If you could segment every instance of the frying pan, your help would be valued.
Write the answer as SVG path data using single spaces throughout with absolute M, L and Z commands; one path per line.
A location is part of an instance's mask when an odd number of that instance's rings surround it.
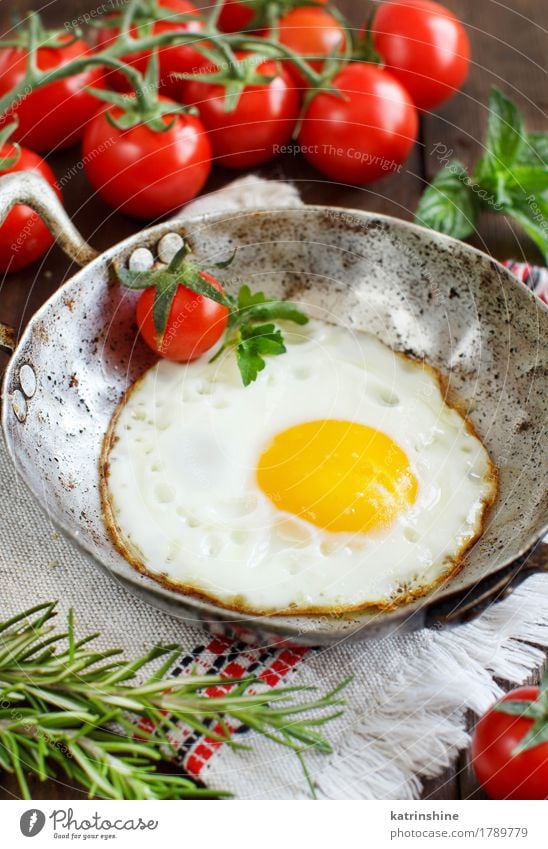
M 20 475 L 54 523 L 96 563 L 146 601 L 188 621 L 200 622 L 244 639 L 281 640 L 313 645 L 377 638 L 391 632 L 448 625 L 466 620 L 513 588 L 531 572 L 527 556 L 546 531 L 546 466 L 542 437 L 548 401 L 546 389 L 548 310 L 498 262 L 465 244 L 392 218 L 364 212 L 317 206 L 224 213 L 161 223 L 129 238 L 99 255 L 78 234 L 49 186 L 34 174 L 20 173 L 0 179 L 0 223 L 15 203 L 27 203 L 42 216 L 66 252 L 83 267 L 35 313 L 14 351 L 4 376 L 2 422 L 7 448 Z M 226 611 L 209 602 L 177 593 L 134 570 L 113 547 L 101 515 L 98 466 L 102 440 L 121 395 L 153 361 L 153 354 L 137 339 L 133 316 L 135 296 L 112 281 L 111 265 L 115 259 L 125 264 L 139 246 L 155 252 L 162 235 L 177 232 L 189 242 L 198 260 L 211 262 L 223 259 L 239 246 L 237 260 L 229 271 L 228 290 L 246 281 L 277 296 L 302 300 L 310 311 L 326 311 L 337 321 L 373 333 L 393 348 L 425 359 L 446 376 L 450 402 L 465 408 L 500 472 L 499 496 L 490 513 L 482 536 L 468 553 L 461 572 L 432 593 L 405 606 L 381 613 L 375 610 L 339 617 L 252 616 Z M 4 328 L 3 342 L 9 344 L 9 334 Z

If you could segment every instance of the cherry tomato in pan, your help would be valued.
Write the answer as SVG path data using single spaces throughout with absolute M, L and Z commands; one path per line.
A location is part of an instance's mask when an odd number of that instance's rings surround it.
M 144 290 L 138 300 L 136 310 L 137 323 L 144 339 L 151 349 L 165 358 L 180 362 L 193 360 L 210 349 L 219 339 L 226 329 L 228 317 L 228 308 L 183 286 L 179 285 L 173 299 L 162 339 L 158 340 L 153 318 L 154 288 Z M 201 272 L 202 278 L 223 292 L 222 287 L 214 277 L 206 272 Z

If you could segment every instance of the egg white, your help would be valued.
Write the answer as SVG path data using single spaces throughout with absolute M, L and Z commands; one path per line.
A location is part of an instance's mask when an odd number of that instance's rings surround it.
M 485 448 L 464 418 L 445 402 L 434 370 L 392 351 L 373 336 L 313 320 L 308 325 L 286 335 L 288 353 L 271 359 L 254 384 L 244 388 L 232 353 L 211 364 L 206 357 L 185 366 L 161 360 L 134 385 L 115 416 L 106 439 L 102 467 L 104 517 L 118 547 L 134 565 L 164 583 L 181 590 L 201 594 L 225 606 L 250 612 L 329 613 L 394 604 L 422 594 L 454 570 L 463 552 L 480 533 L 485 513 L 496 494 L 496 473 Z M 277 508 L 256 483 L 256 466 L 264 449 L 278 433 L 296 424 L 319 419 L 341 419 L 369 425 L 391 437 L 406 454 L 419 486 L 417 500 L 386 529 L 365 534 L 331 533 Z

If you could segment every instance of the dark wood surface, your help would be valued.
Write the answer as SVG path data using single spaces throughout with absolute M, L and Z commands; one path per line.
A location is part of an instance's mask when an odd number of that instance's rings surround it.
M 434 152 L 435 143 L 441 143 L 467 164 L 473 163 L 481 153 L 485 132 L 489 91 L 492 84 L 496 84 L 517 101 L 525 117 L 528 129 L 547 130 L 548 90 L 546 75 L 548 8 L 546 0 L 517 0 L 505 5 L 493 0 L 446 0 L 446 4 L 465 21 L 471 41 L 473 62 L 469 79 L 460 93 L 434 113 L 423 117 L 419 142 L 401 173 L 366 187 L 358 188 L 328 183 L 301 158 L 294 156 L 275 161 L 256 172 L 264 176 L 295 181 L 305 201 L 359 208 L 390 214 L 408 220 L 412 218 L 425 183 L 440 169 L 439 158 Z M 113 212 L 90 192 L 83 170 L 71 171 L 79 159 L 78 148 L 50 158 L 50 163 L 59 178 L 63 177 L 65 206 L 83 235 L 98 249 L 104 249 L 141 228 L 143 224 Z M 20 273 L 0 277 L 0 319 L 21 331 L 32 314 L 69 274 L 70 263 L 58 248 L 53 248 L 42 263 Z M 505 218 L 485 213 L 471 242 L 500 259 L 514 257 L 540 262 L 539 254 L 528 238 Z M 54 0 L 46 5 L 28 0 L 3 0 L 0 7 L 0 33 L 7 33 L 13 13 L 45 6 L 44 15 L 48 23 L 60 26 L 96 5 L 90 0 Z M 423 798 L 432 799 L 482 798 L 465 753 L 446 773 L 426 783 Z M 31 783 L 34 797 L 46 799 L 79 798 L 80 790 L 62 782 Z M 338 0 L 338 4 L 356 25 L 361 25 L 373 6 L 369 0 Z M 234 172 L 216 168 L 205 190 L 214 190 L 235 177 Z M 17 784 L 8 776 L 2 776 L 0 798 L 18 798 Z M 0 352 L 0 369 L 6 361 L 5 355 Z M 545 548 L 536 556 L 545 558 Z

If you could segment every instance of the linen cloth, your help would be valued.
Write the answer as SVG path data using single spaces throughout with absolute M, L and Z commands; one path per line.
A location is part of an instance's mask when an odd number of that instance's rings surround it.
M 544 661 L 542 646 L 548 646 L 548 576 L 538 575 L 528 579 L 510 598 L 492 607 L 472 623 L 449 630 L 423 630 L 410 635 L 398 634 L 356 646 L 342 644 L 320 650 L 263 646 L 251 648 L 178 621 L 144 603 L 96 567 L 58 533 L 18 479 L 1 442 L 0 447 L 0 620 L 39 602 L 58 598 L 61 615 L 73 606 L 78 635 L 100 631 L 99 645 L 123 647 L 128 657 L 136 657 L 157 642 L 178 642 L 185 649 L 171 674 L 187 674 L 194 668 L 237 677 L 255 673 L 267 688 L 284 683 L 313 685 L 322 693 L 351 675 L 353 679 L 345 691 L 345 714 L 321 729 L 333 746 L 333 755 L 306 754 L 306 762 L 319 799 L 414 799 L 420 794 L 423 777 L 434 776 L 448 766 L 469 740 L 465 727 L 467 710 L 482 712 L 502 692 L 495 678 L 519 682 Z M 249 731 L 243 737 L 253 750 L 237 751 L 218 745 L 181 727 L 175 741 L 183 768 L 213 788 L 230 790 L 240 799 L 310 799 L 309 788 L 296 755 Z M 248 177 L 211 196 L 197 200 L 184 210 L 184 217 L 219 208 L 226 210 L 301 203 L 292 186 Z

